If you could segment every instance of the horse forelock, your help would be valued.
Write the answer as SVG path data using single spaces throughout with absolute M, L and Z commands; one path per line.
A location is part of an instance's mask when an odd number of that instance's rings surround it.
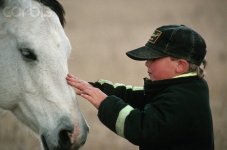
M 4 5 L 5 0 L 4 2 L 4 0 L 0 0 L 0 7 L 1 9 Z
M 65 23 L 65 11 L 62 5 L 56 0 L 34 0 L 44 5 L 45 6 L 49 7 L 50 9 L 56 13 L 60 21 L 62 26 L 64 27 Z M 4 8 L 5 2 L 5 0 L 0 0 L 0 8 Z
M 48 7 L 54 11 L 57 15 L 58 16 L 61 23 L 64 28 L 65 20 L 65 12 L 63 6 L 56 0 L 34 0 L 37 1 Z M 3 1 L 4 4 L 4 0 L 2 0 L 0 0 L 0 6 L 2 2 Z

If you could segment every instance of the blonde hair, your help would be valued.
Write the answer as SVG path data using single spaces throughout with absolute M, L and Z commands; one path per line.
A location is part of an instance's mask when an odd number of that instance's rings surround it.
M 201 64 L 200 66 L 193 64 L 189 63 L 189 68 L 188 72 L 196 72 L 197 74 L 200 78 L 204 78 L 206 74 L 205 69 L 207 65 L 207 63 L 206 59 L 204 59 Z

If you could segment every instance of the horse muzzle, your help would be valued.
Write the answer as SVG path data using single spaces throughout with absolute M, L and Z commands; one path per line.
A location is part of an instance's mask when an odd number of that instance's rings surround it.
M 85 124 L 80 127 L 75 126 L 71 125 L 61 124 L 59 127 L 49 134 L 48 132 L 44 133 L 41 135 L 41 139 L 44 149 L 45 150 L 77 150 L 85 144 L 89 130 L 88 126 Z

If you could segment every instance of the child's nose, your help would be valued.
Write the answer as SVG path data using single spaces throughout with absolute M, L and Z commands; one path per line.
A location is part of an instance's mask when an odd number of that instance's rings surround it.
M 148 68 L 151 63 L 151 61 L 150 60 L 146 60 L 145 64 L 146 68 L 147 66 Z

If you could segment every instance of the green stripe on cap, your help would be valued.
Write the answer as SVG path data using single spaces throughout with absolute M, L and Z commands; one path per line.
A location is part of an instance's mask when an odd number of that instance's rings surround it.
M 115 127 L 116 131 L 116 132 L 119 136 L 124 137 L 124 130 L 125 120 L 132 110 L 134 110 L 134 108 L 129 105 L 126 106 L 120 111 L 117 119 Z

